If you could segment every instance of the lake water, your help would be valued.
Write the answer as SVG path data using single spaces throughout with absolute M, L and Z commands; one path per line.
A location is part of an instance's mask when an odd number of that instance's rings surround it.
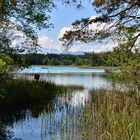
M 65 86 L 71 85 L 78 86 L 82 86 L 87 89 L 89 90 L 94 89 L 101 88 L 110 87 L 111 82 L 109 82 L 109 80 L 105 75 L 105 70 L 103 69 L 90 69 L 75 67 L 65 67 L 47 66 L 32 66 L 30 67 L 19 71 L 18 77 L 21 77 L 27 79 L 34 80 L 34 75 L 35 73 L 39 73 L 40 74 L 40 78 L 41 80 L 53 82 L 57 84 L 58 85 L 67 85 Z
M 82 86 L 85 88 L 74 91 L 71 93 L 66 93 L 56 97 L 54 100 L 48 102 L 43 108 L 37 105 L 31 109 L 27 109 L 23 112 L 17 112 L 17 114 L 13 114 L 14 118 L 12 121 L 12 123 L 7 125 L 7 129 L 11 131 L 13 135 L 13 140 L 47 140 L 85 140 L 82 136 L 80 128 L 78 126 L 78 114 L 82 112 L 83 107 L 90 102 L 90 91 L 102 88 L 110 88 L 112 84 L 111 80 L 105 75 L 105 71 L 102 69 L 84 69 L 76 67 L 61 67 L 35 66 L 31 67 L 18 72 L 18 78 L 28 79 L 33 80 L 34 76 L 34 73 L 40 73 L 40 79 L 46 81 L 50 81 L 55 83 L 59 85 L 67 85 Z
M 25 69 L 18 71 L 21 73 L 29 73 L 27 74 L 32 73 L 46 73 L 44 74 L 49 73 L 56 73 L 54 74 L 59 73 L 102 73 L 106 72 L 102 69 L 90 69 L 77 67 L 73 67 L 61 66 L 62 67 L 58 66 L 32 66 L 28 68 L 25 68 Z

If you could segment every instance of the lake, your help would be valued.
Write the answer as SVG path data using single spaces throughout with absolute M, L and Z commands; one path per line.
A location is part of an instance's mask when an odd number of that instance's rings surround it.
M 53 82 L 59 85 L 73 85 L 82 86 L 87 89 L 94 89 L 106 87 L 110 87 L 111 85 L 109 84 L 111 84 L 108 80 L 105 75 L 105 70 L 103 69 L 90 69 L 75 67 L 70 67 L 62 66 L 64 67 L 50 66 L 32 66 L 30 67 L 19 71 L 18 77 L 32 80 L 34 79 L 34 75 L 35 73 L 39 73 L 40 74 L 40 78 L 41 80 Z
M 85 68 L 76 67 L 64 66 L 39 66 L 33 65 L 35 66 L 30 66 L 29 68 L 25 68 L 25 69 L 19 71 L 19 73 L 28 73 L 28 74 L 32 73 L 30 74 L 35 73 L 46 73 L 44 74 L 48 73 L 46 74 L 53 73 L 74 73 L 72 74 L 79 73 L 103 73 L 106 71 L 103 69 L 93 69 L 87 68 L 89 69 Z
M 12 122 L 10 125 L 8 124 L 6 129 L 12 133 L 12 139 L 15 140 L 83 140 L 82 134 L 78 124 L 78 114 L 82 112 L 83 107 L 88 103 L 89 103 L 91 99 L 90 95 L 90 91 L 102 88 L 111 88 L 112 84 L 112 80 L 106 76 L 104 69 L 90 69 L 75 67 L 67 67 L 45 66 L 31 66 L 31 67 L 18 71 L 17 78 L 27 79 L 32 80 L 34 79 L 34 73 L 40 73 L 40 79 L 45 81 L 49 81 L 55 83 L 56 85 L 77 86 L 82 86 L 83 88 L 70 92 L 72 93 L 67 93 L 57 96 L 52 100 L 48 101 L 47 105 L 37 105 L 31 108 L 29 108 L 21 112 L 19 111 L 13 114 Z M 8 116 L 7 119 L 11 119 Z

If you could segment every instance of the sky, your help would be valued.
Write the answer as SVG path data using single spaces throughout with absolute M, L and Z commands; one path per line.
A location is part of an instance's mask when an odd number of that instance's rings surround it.
M 39 43 L 41 46 L 42 53 L 46 54 L 47 53 L 62 53 L 64 50 L 64 45 L 63 47 L 62 42 L 59 41 L 59 37 L 61 37 L 64 33 L 65 31 L 70 29 L 72 22 L 73 22 L 78 19 L 90 17 L 90 18 L 93 17 L 97 16 L 90 2 L 88 2 L 85 0 L 83 4 L 85 6 L 80 9 L 79 10 L 74 7 L 67 5 L 63 5 L 61 2 L 57 3 L 57 6 L 50 14 L 51 17 L 50 22 L 54 24 L 54 28 L 50 29 L 52 30 L 44 29 L 38 32 L 39 38 Z M 94 52 L 92 51 L 96 52 L 107 51 L 112 50 L 112 49 L 114 46 L 113 42 L 111 42 L 107 44 L 103 44 L 95 42 L 93 43 L 83 43 L 77 42 L 67 51 L 72 52 Z

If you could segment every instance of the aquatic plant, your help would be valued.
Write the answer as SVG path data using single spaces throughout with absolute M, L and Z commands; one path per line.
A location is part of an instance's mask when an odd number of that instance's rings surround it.
M 140 96 L 136 94 L 132 93 L 128 91 L 127 92 L 123 92 L 118 90 L 108 90 L 100 89 L 102 90 L 97 90 L 92 92 L 92 102 L 91 104 L 86 106 L 84 112 L 80 117 L 80 128 L 84 128 L 82 132 L 84 138 L 91 139 L 95 138 L 97 140 L 139 140 L 140 136 Z
M 1 89 L 2 89 L 0 93 L 0 109 L 5 110 L 7 109 L 5 108 L 16 109 L 25 108 L 30 105 L 43 104 L 47 103 L 53 99 L 59 94 L 61 94 L 72 91 L 73 90 L 77 88 L 73 86 L 69 87 L 66 87 L 58 85 L 56 85 L 53 83 L 41 81 L 35 81 L 23 80 L 19 80 L 15 79 L 17 80 L 7 80 L 0 84 Z M 79 86 L 78 88 L 80 88 Z

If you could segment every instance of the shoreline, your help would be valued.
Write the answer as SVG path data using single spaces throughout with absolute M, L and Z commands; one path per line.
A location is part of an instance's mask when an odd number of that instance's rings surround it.
M 118 67 L 105 66 L 90 66 L 92 67 L 84 66 L 80 66 L 79 68 L 94 69 L 98 69 L 111 70 L 116 70 Z
M 33 66 L 37 66 L 44 67 L 42 66 L 47 67 L 75 67 L 80 68 L 93 69 L 98 69 L 111 70 L 116 70 L 118 67 L 104 66 L 83 66 L 69 65 L 30 65 Z

